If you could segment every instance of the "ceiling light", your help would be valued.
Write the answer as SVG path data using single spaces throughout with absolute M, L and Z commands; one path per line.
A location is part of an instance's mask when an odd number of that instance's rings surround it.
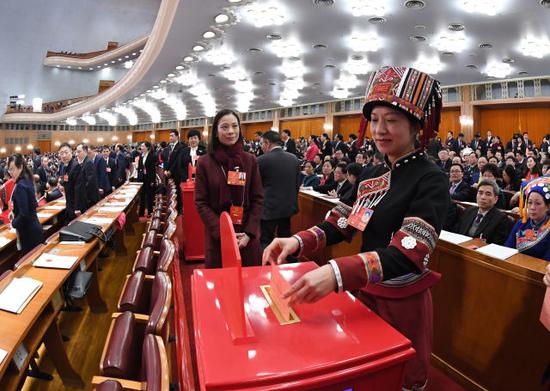
M 433 75 L 439 73 L 443 69 L 443 65 L 440 61 L 438 57 L 434 57 L 430 58 L 424 56 L 420 56 L 413 65 L 413 67 L 420 71 Z
M 478 68 L 475 64 L 469 64 L 464 67 L 471 69 L 473 69 L 474 70 Z
M 133 55 L 131 56 L 135 56 L 138 54 L 135 52 L 131 54 Z
M 425 6 L 425 2 L 421 0 L 406 0 L 404 4 L 405 7 L 411 9 L 423 9 Z
M 385 7 L 384 2 L 377 0 L 347 0 L 348 4 L 347 8 L 351 11 L 352 15 L 356 17 L 367 16 L 384 16 L 386 10 Z
M 74 118 L 69 118 L 66 120 L 66 124 L 70 126 L 76 126 L 77 124 L 77 120 Z
M 266 39 L 274 41 L 277 40 L 281 40 L 282 38 L 282 36 L 278 34 L 268 34 L 267 36 L 266 34 Z
M 118 141 L 118 136 L 115 135 L 111 137 L 111 140 L 114 141 Z
M 217 66 L 222 65 L 230 64 L 234 62 L 236 58 L 233 52 L 225 45 L 213 49 L 205 53 L 203 57 L 205 60 Z
M 16 152 L 20 152 L 21 150 L 21 148 L 18 144 L 16 147 L 15 145 L 15 150 Z M 74 141 L 73 142 L 74 144 Z
M 243 0 L 228 0 L 229 3 L 238 3 L 242 1 Z
M 545 38 L 539 39 L 532 37 L 528 38 L 525 38 L 521 41 L 519 49 L 523 55 L 538 58 L 540 59 L 550 53 L 550 42 Z
M 192 49 L 193 51 L 198 52 L 204 51 L 205 47 L 201 45 L 195 45 Z
M 336 88 L 331 91 L 330 90 L 330 95 L 337 99 L 344 99 L 348 97 L 349 95 L 349 91 L 345 89 L 338 89 Z
M 348 39 L 348 45 L 353 51 L 360 52 L 367 52 L 378 51 L 381 45 L 380 39 L 377 34 L 373 32 L 365 33 L 360 33 L 356 32 L 351 35 Z
M 129 55 L 125 55 L 124 58 L 128 59 L 129 57 Z
M 455 32 L 449 31 L 444 31 L 434 38 L 430 45 L 436 48 L 440 51 L 449 52 L 462 52 L 467 46 L 467 41 L 465 35 L 462 31 Z
M 223 77 L 233 81 L 242 80 L 248 78 L 248 75 L 244 69 L 244 68 L 243 68 L 239 66 L 235 67 L 229 68 L 222 72 Z
M 160 81 L 160 84 L 166 84 L 167 82 L 168 81 L 164 79 Z
M 491 77 L 499 78 L 503 78 L 507 76 L 511 73 L 512 73 L 512 68 L 509 64 L 493 61 L 495 62 L 488 63 L 484 71 L 484 73 Z
M 193 62 L 197 59 L 195 57 L 191 56 L 187 56 L 183 58 L 183 61 L 189 63 L 189 62 Z
M 505 5 L 506 5 L 506 1 L 500 0 L 462 0 L 462 6 L 465 11 L 471 13 L 479 13 L 484 14 L 489 16 L 493 16 L 502 11 Z
M 293 39 L 286 40 L 277 40 L 272 42 L 271 47 L 272 50 L 275 55 L 282 58 L 291 57 L 298 55 L 302 52 L 301 46 L 300 46 L 299 42 Z
M 335 86 L 338 88 L 348 89 L 352 89 L 358 86 L 359 85 L 359 81 L 356 76 L 350 73 L 344 72 L 342 72 L 340 76 L 335 82 Z
M 290 61 L 286 59 L 285 59 L 282 64 L 280 68 L 282 74 L 283 73 L 287 78 L 291 78 L 301 76 L 305 73 L 305 68 L 302 62 L 300 61 Z
M 280 3 L 275 3 L 273 0 L 265 3 L 253 3 L 241 9 L 241 15 L 250 23 L 258 28 L 275 25 L 278 26 L 283 24 L 286 22 L 288 13 Z
M 372 17 L 368 19 L 369 23 L 374 24 L 383 24 L 387 22 L 386 18 L 382 17 Z
M 142 99 L 137 101 L 132 104 L 145 112 L 150 116 L 152 124 L 153 123 L 159 123 L 161 120 L 161 114 L 157 107 L 154 103 Z
M 116 115 L 106 111 L 96 114 L 100 117 L 106 121 L 107 121 L 110 126 L 116 126 L 118 122 Z
M 204 32 L 202 36 L 203 36 L 203 38 L 207 39 L 211 39 L 216 37 L 216 34 L 214 32 L 210 31 L 205 31 L 207 32 Z
M 81 140 L 83 144 L 85 144 L 89 143 L 89 139 L 85 138 Z
M 219 24 L 227 23 L 229 20 L 230 19 L 228 15 L 226 14 L 217 14 L 219 15 L 215 16 L 214 21 Z
M 153 99 L 161 100 L 167 98 L 168 96 L 168 94 L 166 90 L 164 89 L 158 89 L 149 94 Z
M 117 61 L 112 60 L 111 63 L 115 63 Z
M 94 116 L 93 116 L 88 113 L 89 114 L 84 114 L 81 118 L 83 121 L 87 123 L 87 124 L 92 126 L 96 124 L 96 120 Z
M 426 41 L 427 38 L 425 36 L 419 35 L 412 35 L 414 36 L 409 36 L 409 40 L 415 42 L 422 42 Z
M 254 87 L 253 83 L 249 80 L 239 80 L 234 83 L 233 87 L 237 92 L 244 93 L 252 91 Z
M 126 69 L 130 69 L 134 64 L 135 63 L 131 60 L 124 62 L 124 68 Z
M 186 107 L 182 101 L 175 96 L 171 95 L 162 100 L 167 105 L 174 111 L 176 115 L 176 119 L 180 121 L 185 119 L 187 115 L 187 111 Z
M 188 72 L 183 72 L 173 80 L 180 85 L 187 86 L 191 86 L 197 83 L 198 79 L 194 73 Z
M 94 69 L 92 68 L 91 66 L 89 69 L 90 71 Z
M 99 65 L 97 66 L 95 67 L 97 68 L 101 68 L 101 66 Z
M 262 52 L 262 49 L 258 48 L 249 48 L 248 51 L 252 53 L 257 53 Z
M 312 46 L 314 47 L 312 48 L 317 49 L 327 49 L 327 46 L 323 44 L 316 44 Z
M 489 49 L 493 48 L 493 45 L 491 43 L 483 42 L 479 44 L 478 47 L 482 49 Z
M 518 71 L 518 75 L 523 76 L 528 75 L 528 72 L 524 71 L 520 71 L 519 73 Z
M 352 74 L 366 74 L 372 69 L 372 65 L 368 62 L 367 58 L 361 58 L 363 57 L 356 58 L 352 57 L 343 65 L 343 69 Z
M 176 75 L 174 73 L 170 73 L 166 76 L 169 78 L 174 78 Z
M 185 68 L 181 65 L 179 65 L 174 69 L 178 70 L 182 70 Z
M 132 108 L 126 107 L 116 107 L 112 110 L 120 114 L 126 118 L 130 126 L 131 125 L 135 125 L 138 123 L 138 119 L 136 114 L 135 112 Z
M 460 23 L 452 23 L 448 25 L 448 29 L 451 31 L 463 31 L 464 29 L 464 25 Z

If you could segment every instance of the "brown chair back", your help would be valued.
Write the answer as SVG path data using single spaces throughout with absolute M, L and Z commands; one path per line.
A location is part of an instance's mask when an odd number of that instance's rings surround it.
M 170 386 L 169 381 L 169 371 L 168 360 L 165 345 L 163 341 L 160 337 L 150 334 L 145 336 L 142 351 L 142 377 L 146 383 L 145 391 L 164 391 L 169 390 Z
M 157 335 L 165 336 L 167 330 L 166 326 L 167 324 L 167 320 L 172 298 L 172 285 L 169 276 L 164 272 L 157 272 L 155 276 L 151 293 L 149 320 L 146 329 L 146 334 L 150 333 Z

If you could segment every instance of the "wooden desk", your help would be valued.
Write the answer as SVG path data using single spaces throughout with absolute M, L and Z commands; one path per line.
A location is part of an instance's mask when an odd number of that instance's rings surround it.
M 430 258 L 429 268 L 442 273 L 442 279 L 432 290 L 434 310 L 434 341 L 432 362 L 470 390 L 536 390 L 543 371 L 550 360 L 550 333 L 538 322 L 545 289 L 542 279 L 547 262 L 520 253 L 504 261 L 481 254 L 466 247 L 471 245 L 484 246 L 478 238 L 460 245 L 451 244 L 440 240 Z M 300 213 L 292 218 L 292 232 L 305 229 L 322 221 L 334 204 L 313 194 L 300 192 L 299 198 Z M 341 243 L 331 248 L 322 250 L 308 257 L 318 263 L 324 263 L 335 257 L 357 253 L 360 247 L 360 236 L 356 235 L 351 243 Z
M 65 281 L 82 264 L 86 270 L 91 270 L 93 274 L 92 281 L 86 296 L 92 311 L 105 311 L 106 307 L 101 297 L 97 280 L 97 265 L 95 259 L 105 244 L 97 239 L 83 245 L 60 245 L 58 235 L 51 237 L 46 245 L 34 250 L 27 262 L 15 271 L 11 277 L 0 282 L 0 290 L 4 288 L 13 277 L 27 276 L 42 281 L 43 285 L 21 314 L 13 314 L 5 312 L 0 312 L 0 347 L 9 353 L 0 366 L 0 390 L 7 390 L 16 389 L 22 380 L 31 357 L 43 340 L 49 355 L 65 385 L 70 386 L 83 387 L 83 383 L 79 375 L 72 367 L 65 352 L 56 320 L 57 316 L 63 305 L 63 300 L 61 290 Z M 35 268 L 31 265 L 33 261 L 45 252 L 53 252 L 59 255 L 77 256 L 78 260 L 71 270 Z M 111 228 L 121 212 L 98 212 L 98 208 L 117 198 L 130 187 L 140 188 L 141 184 L 128 185 L 118 189 L 86 212 L 77 220 L 84 220 L 93 216 L 110 218 L 110 223 L 101 224 L 104 232 Z M 12 363 L 12 358 L 17 349 L 22 343 L 29 353 L 21 372 Z M 128 211 L 136 206 L 138 192 L 128 201 L 124 210 Z
M 49 228 L 44 231 L 45 238 L 49 236 L 60 228 L 63 224 L 65 220 L 65 199 L 61 198 L 53 201 L 36 209 L 39 214 L 48 214 L 48 216 L 39 217 L 39 220 L 43 227 L 49 226 Z M 10 241 L 0 246 L 0 274 L 4 271 L 12 268 L 14 264 L 20 256 L 20 252 L 16 249 L 16 235 L 15 230 L 11 229 L 9 224 L 0 225 L 0 236 L 9 240 Z

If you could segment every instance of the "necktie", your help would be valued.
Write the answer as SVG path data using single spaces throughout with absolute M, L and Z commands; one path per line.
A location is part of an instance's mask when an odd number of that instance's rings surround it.
M 468 233 L 468 235 L 472 237 L 474 236 L 483 217 L 484 216 L 480 213 L 478 213 L 472 224 Z
M 450 188 L 450 191 L 449 192 L 451 195 L 454 194 L 455 191 L 458 185 L 459 184 L 452 184 Z

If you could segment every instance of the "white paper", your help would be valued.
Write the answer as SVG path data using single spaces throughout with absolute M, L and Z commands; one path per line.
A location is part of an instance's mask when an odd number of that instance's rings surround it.
M 15 228 L 11 228 L 9 231 L 10 233 L 14 233 L 15 234 L 16 233 L 16 229 Z
M 111 224 L 113 220 L 112 218 L 96 217 L 91 217 L 87 219 L 84 221 L 91 224 L 99 225 L 102 225 Z
M 109 202 L 105 204 L 105 206 L 110 207 L 125 207 L 129 204 L 127 202 L 119 201 L 112 201 L 114 202 Z
M 441 240 L 455 244 L 460 244 L 473 239 L 472 237 L 467 236 L 447 231 L 443 230 L 442 229 L 439 236 L 439 240 Z
M 3 247 L 11 242 L 11 240 L 5 237 L 1 236 L 0 237 L 0 247 Z
M 98 210 L 98 212 L 121 212 L 125 209 L 120 207 L 115 207 L 103 206 L 105 207 L 100 207 Z
M 505 260 L 513 255 L 518 254 L 518 250 L 516 249 L 506 247 L 494 244 L 491 244 L 484 246 L 475 250 L 481 253 L 498 259 Z
M 49 218 L 53 215 L 50 213 L 39 213 L 41 212 L 37 213 L 37 217 L 40 218 Z
M 20 278 L 14 278 L 0 294 L 0 309 L 14 313 L 21 313 L 24 308 L 40 288 L 42 286 L 42 282 L 28 277 L 22 277 Z
M 0 348 L 0 364 L 1 364 L 7 355 L 8 352 Z
M 67 269 L 71 269 L 72 267 L 79 258 L 76 256 L 63 256 L 47 253 L 42 253 L 39 258 L 34 261 L 33 266 L 38 267 L 50 268 Z
M 65 208 L 65 206 L 61 205 L 46 205 L 45 204 L 44 209 L 53 210 L 64 210 Z
M 84 245 L 87 243 L 83 241 L 61 241 L 57 244 L 60 245 Z

